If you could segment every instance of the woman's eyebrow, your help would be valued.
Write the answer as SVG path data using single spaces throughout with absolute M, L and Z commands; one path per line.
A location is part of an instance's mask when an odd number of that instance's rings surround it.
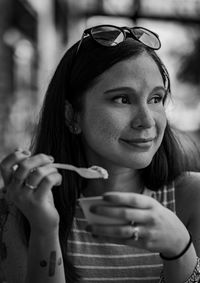
M 133 88 L 129 87 L 118 87 L 110 89 L 109 89 L 104 92 L 106 94 L 117 92 L 127 92 L 131 93 L 130 92 L 134 93 L 137 91 Z M 166 90 L 164 86 L 157 86 L 153 88 L 151 92 L 151 93 L 157 91 L 164 91 L 162 92 L 166 93 Z
M 160 91 L 164 91 L 162 92 L 166 93 L 166 88 L 163 86 L 158 86 L 154 88 L 153 89 L 151 92 Z
M 110 89 L 109 89 L 104 92 L 106 94 L 112 93 L 115 92 L 120 92 L 124 91 L 129 92 L 135 92 L 135 89 L 130 87 L 118 87 Z

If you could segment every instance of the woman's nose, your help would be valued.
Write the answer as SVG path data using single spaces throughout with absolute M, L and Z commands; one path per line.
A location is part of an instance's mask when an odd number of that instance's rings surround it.
M 137 111 L 134 116 L 132 120 L 132 128 L 150 128 L 154 126 L 155 126 L 155 122 L 154 117 L 152 112 L 148 107 L 148 105 L 143 106 L 139 107 L 138 107 Z

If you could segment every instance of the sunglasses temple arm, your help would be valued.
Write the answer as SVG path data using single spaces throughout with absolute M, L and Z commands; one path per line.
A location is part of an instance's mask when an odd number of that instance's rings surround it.
M 85 34 L 84 32 L 79 42 L 76 52 L 75 56 L 77 56 L 78 53 L 83 40 L 85 35 Z

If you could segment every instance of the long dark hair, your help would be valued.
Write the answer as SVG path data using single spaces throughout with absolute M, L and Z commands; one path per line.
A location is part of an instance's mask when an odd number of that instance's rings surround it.
M 99 75 L 118 62 L 145 53 L 152 57 L 160 70 L 166 90 L 166 99 L 170 92 L 170 81 L 168 73 L 163 63 L 155 52 L 142 44 L 132 39 L 128 39 L 116 47 L 104 47 L 97 44 L 87 37 L 83 42 L 76 56 L 77 43 L 70 48 L 63 56 L 54 74 L 47 90 L 43 106 L 41 112 L 41 117 L 35 134 L 32 141 L 31 149 L 34 154 L 42 152 L 46 154 L 51 155 L 55 158 L 55 162 L 68 163 L 80 166 L 87 166 L 87 162 L 83 150 L 80 136 L 72 134 L 68 129 L 65 123 L 65 101 L 68 100 L 76 111 L 81 111 L 82 103 L 82 98 L 85 91 L 97 80 Z M 169 125 L 167 125 L 161 146 L 148 167 L 141 170 L 140 171 L 145 186 L 153 190 L 157 190 L 163 186 L 169 183 L 182 173 L 184 169 L 184 163 L 182 157 L 182 151 Z M 65 269 L 67 282 L 77 282 L 76 272 L 73 266 L 67 259 L 67 239 L 70 232 L 75 211 L 76 200 L 84 186 L 84 180 L 74 173 L 61 171 L 63 178 L 62 184 L 59 188 L 53 189 L 54 202 L 60 216 L 60 239 L 62 250 L 65 255 Z

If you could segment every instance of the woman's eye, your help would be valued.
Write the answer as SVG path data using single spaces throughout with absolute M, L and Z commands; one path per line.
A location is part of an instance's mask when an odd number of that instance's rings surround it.
M 118 103 L 121 104 L 130 104 L 130 103 L 129 99 L 125 96 L 117 96 L 119 97 L 114 97 L 114 99 L 113 100 Z
M 155 96 L 150 99 L 150 103 L 156 104 L 162 102 L 163 101 L 163 97 L 159 95 L 160 96 Z

